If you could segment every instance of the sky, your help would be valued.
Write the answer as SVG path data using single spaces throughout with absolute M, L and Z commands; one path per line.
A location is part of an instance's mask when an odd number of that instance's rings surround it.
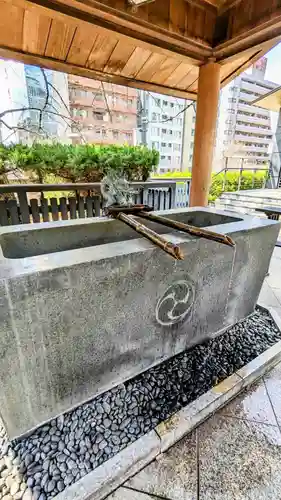
M 281 84 L 281 43 L 279 43 L 279 44 L 266 54 L 266 58 L 268 59 L 267 64 L 265 79 L 279 84 L 280 86 Z
M 267 64 L 265 76 L 265 79 L 281 85 L 281 42 L 270 51 L 266 55 L 267 60 Z M 277 126 L 278 118 L 278 113 L 270 111 L 271 121 L 271 126 L 273 131 L 275 131 Z

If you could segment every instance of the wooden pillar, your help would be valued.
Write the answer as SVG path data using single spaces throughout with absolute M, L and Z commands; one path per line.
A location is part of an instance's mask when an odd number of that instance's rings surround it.
M 216 125 L 218 108 L 220 85 L 220 66 L 218 63 L 210 62 L 199 68 L 199 75 L 198 90 L 194 146 L 193 159 L 191 189 L 189 206 L 208 206 L 208 195 L 211 181 L 212 165 L 214 151 L 216 132 Z

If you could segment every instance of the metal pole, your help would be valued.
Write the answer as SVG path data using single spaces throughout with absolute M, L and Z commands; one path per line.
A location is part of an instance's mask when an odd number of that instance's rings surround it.
M 252 174 L 252 190 L 254 187 L 255 179 L 255 175 L 256 169 L 253 169 Z
M 146 96 L 145 91 L 140 91 L 139 95 L 138 104 L 139 126 L 141 134 L 141 142 L 143 145 L 147 145 L 147 111 Z
M 228 167 L 227 168 L 228 164 L 228 158 L 227 156 L 225 163 L 224 175 L 223 182 L 223 191 L 225 191 L 226 182 L 226 178 Z
M 238 191 L 240 191 L 241 185 L 241 179 L 243 171 L 244 159 L 243 157 L 240 165 L 239 173 L 238 186 Z

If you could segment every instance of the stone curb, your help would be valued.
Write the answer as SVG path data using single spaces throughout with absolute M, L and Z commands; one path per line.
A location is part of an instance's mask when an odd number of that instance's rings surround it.
M 102 500 L 126 481 L 142 469 L 162 453 L 172 446 L 206 419 L 213 413 L 232 399 L 242 390 L 264 375 L 267 371 L 281 361 L 281 340 L 256 358 L 181 410 L 165 421 L 160 423 L 156 428 L 140 438 L 109 460 L 53 498 L 53 500 Z M 268 307 L 267 309 L 281 331 L 281 319 L 274 309 Z
M 160 452 L 160 440 L 155 431 L 153 430 L 146 434 L 127 447 L 119 453 L 88 474 L 53 498 L 53 500 L 102 500 L 128 479 L 142 469 L 156 457 Z

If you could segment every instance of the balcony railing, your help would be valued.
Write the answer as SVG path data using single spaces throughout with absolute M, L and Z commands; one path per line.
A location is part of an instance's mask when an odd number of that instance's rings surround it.
M 36 184 L 0 185 L 0 226 L 35 223 L 101 216 L 103 212 L 103 203 L 100 191 L 100 183 L 69 183 L 65 184 Z M 135 192 L 135 203 L 142 203 L 150 205 L 156 210 L 164 210 L 188 206 L 190 179 L 180 179 L 178 184 L 176 180 L 152 180 L 145 182 L 134 182 L 130 184 Z M 65 196 L 48 198 L 44 195 L 51 192 L 65 192 Z M 31 194 L 37 192 L 37 197 Z
M 214 175 L 214 179 L 219 175 L 223 175 L 222 187 L 223 191 L 227 191 L 228 185 L 228 181 L 227 174 L 232 172 L 238 173 L 236 190 L 240 191 L 243 181 L 243 173 L 246 172 L 251 175 L 251 188 L 249 185 L 248 189 L 261 188 L 265 188 L 270 177 L 271 177 L 271 173 L 268 167 L 263 168 L 252 165 L 248 165 L 244 158 L 236 158 L 240 163 L 240 165 L 236 167 L 229 167 L 229 160 L 230 159 L 226 158 L 225 167 Z M 257 179 L 256 176 L 257 173 L 262 173 L 264 174 L 262 179 Z M 233 185 L 233 178 L 231 181 Z
M 253 144 L 252 146 L 248 146 L 246 147 L 250 150 L 252 149 L 258 151 L 260 147 L 253 145 L 256 144 L 264 144 L 269 145 L 272 141 L 272 139 L 269 139 L 265 137 L 258 137 L 250 135 L 247 135 L 247 133 L 239 134 L 236 133 L 234 136 L 234 140 L 240 142 L 254 143 Z
M 267 126 L 271 127 L 270 126 L 270 117 L 262 118 L 256 116 L 252 116 L 246 115 L 239 113 L 240 106 L 244 106 L 242 105 L 238 105 L 237 121 L 238 120 L 240 120 L 249 123 L 249 125 L 252 125 L 254 123 Z M 249 111 L 248 109 L 244 111 Z M 265 130 L 267 129 L 262 129 Z
M 270 136 L 271 138 L 273 134 L 271 130 L 272 129 L 266 129 L 259 127 L 255 127 L 249 120 L 249 123 L 245 124 L 240 124 L 236 123 L 236 130 L 239 131 L 244 132 L 245 134 L 249 133 L 253 133 L 265 136 Z M 269 141 L 272 139 L 268 139 Z
M 237 109 L 243 111 L 251 113 L 259 114 L 263 115 L 262 121 L 267 119 L 267 116 L 265 115 L 261 112 L 265 110 L 261 110 L 257 107 L 252 107 L 254 106 L 250 104 L 238 103 Z M 269 116 L 268 119 L 269 121 Z M 258 119 L 259 121 L 259 118 Z

